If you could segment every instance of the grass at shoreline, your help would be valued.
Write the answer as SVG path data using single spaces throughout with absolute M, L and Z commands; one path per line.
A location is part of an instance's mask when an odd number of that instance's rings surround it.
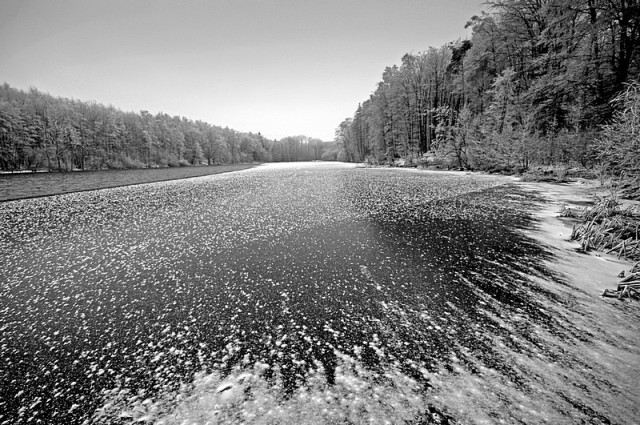
M 32 198 L 124 186 L 197 177 L 244 170 L 254 167 L 258 164 L 234 164 L 232 165 L 223 165 L 151 169 L 111 170 L 58 173 L 32 173 L 4 174 L 0 176 L 0 202 Z

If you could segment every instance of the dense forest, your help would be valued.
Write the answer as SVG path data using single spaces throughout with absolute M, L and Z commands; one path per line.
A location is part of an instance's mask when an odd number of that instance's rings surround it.
M 403 57 L 400 65 L 386 68 L 372 95 L 358 106 L 355 114 L 338 125 L 335 143 L 301 136 L 269 141 L 260 134 L 246 133 L 164 113 L 124 112 L 108 105 L 54 97 L 32 88 L 27 93 L 5 84 L 0 87 L 0 171 L 47 169 L 58 170 L 153 167 L 248 162 L 326 160 L 442 166 L 481 170 L 519 172 L 533 165 L 571 165 L 594 166 L 615 171 L 639 169 L 638 127 L 640 52 L 640 0 L 501 0 L 485 3 L 490 10 L 470 19 L 471 38 Z
M 115 168 L 136 168 L 255 162 L 336 159 L 338 151 L 334 143 L 303 136 L 288 137 L 278 140 L 269 140 L 260 134 L 244 133 L 181 117 L 160 113 L 153 115 L 146 111 L 138 113 L 121 111 L 111 106 L 56 97 L 31 89 L 27 92 L 13 88 L 6 83 L 0 87 L 0 171 L 38 170 L 64 171 Z
M 401 65 L 386 68 L 374 93 L 357 107 L 354 116 L 342 122 L 336 132 L 336 140 L 343 146 L 342 159 L 375 163 L 405 162 L 497 171 L 519 171 L 535 165 L 555 164 L 620 167 L 620 160 L 626 161 L 626 169 L 639 163 L 638 130 L 631 124 L 638 123 L 639 89 L 633 82 L 639 78 L 640 2 L 636 0 L 502 0 L 486 2 L 489 11 L 471 18 L 467 25 L 472 31 L 471 38 L 403 57 Z M 615 150 L 618 158 L 610 157 Z

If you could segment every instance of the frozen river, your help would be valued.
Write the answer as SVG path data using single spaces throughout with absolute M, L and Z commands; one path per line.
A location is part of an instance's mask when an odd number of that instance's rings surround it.
M 639 409 L 623 402 L 624 390 L 602 369 L 603 353 L 616 343 L 587 327 L 588 312 L 553 287 L 565 285 L 542 265 L 549 254 L 520 230 L 531 227 L 530 211 L 538 204 L 504 177 L 363 168 L 333 163 L 270 164 L 235 173 L 0 203 L 0 423 L 182 423 L 186 418 L 196 423 L 384 423 L 627 423 Z

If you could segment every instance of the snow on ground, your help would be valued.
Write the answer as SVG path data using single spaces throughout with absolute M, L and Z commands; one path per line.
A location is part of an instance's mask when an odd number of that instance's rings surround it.
M 579 242 L 569 240 L 574 220 L 557 217 L 561 207 L 582 208 L 593 203 L 596 198 L 607 195 L 607 190 L 596 181 L 579 179 L 569 184 L 531 183 L 518 183 L 520 187 L 534 192 L 542 196 L 547 202 L 533 215 L 540 221 L 536 229 L 526 233 L 551 250 L 553 256 L 547 263 L 548 268 L 559 275 L 566 286 L 558 286 L 543 280 L 542 284 L 555 291 L 574 307 L 566 318 L 580 331 L 591 337 L 582 344 L 566 347 L 567 351 L 589 364 L 589 370 L 600 378 L 603 382 L 608 379 L 617 387 L 614 394 L 601 394 L 600 398 L 626 405 L 637 406 L 629 410 L 631 415 L 620 423 L 633 423 L 640 415 L 640 384 L 640 306 L 637 302 L 600 297 L 604 289 L 614 289 L 619 281 L 618 274 L 622 271 L 628 272 L 634 264 L 614 256 L 596 252 L 582 253 L 578 251 Z M 598 410 L 598 399 L 591 408 Z

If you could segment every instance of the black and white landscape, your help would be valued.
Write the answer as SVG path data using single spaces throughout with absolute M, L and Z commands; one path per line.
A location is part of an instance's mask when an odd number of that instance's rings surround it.
M 563 290 L 564 282 L 544 265 L 550 253 L 521 231 L 529 227 L 536 198 L 505 177 L 362 168 L 336 163 L 289 163 L 219 175 L 1 203 L 2 322 L 2 420 L 7 423 L 121 423 L 153 421 L 176 424 L 189 417 L 198 423 L 255 422 L 361 423 L 367 420 L 416 423 L 515 423 L 622 423 L 632 417 L 638 406 L 617 400 L 627 389 L 608 372 L 606 354 L 624 341 L 614 334 L 601 341 L 603 329 L 593 328 L 589 309 Z
M 0 425 L 182 424 L 638 424 L 640 415 L 640 0 L 90 0 L 0 0 Z

